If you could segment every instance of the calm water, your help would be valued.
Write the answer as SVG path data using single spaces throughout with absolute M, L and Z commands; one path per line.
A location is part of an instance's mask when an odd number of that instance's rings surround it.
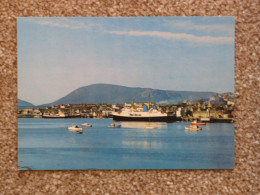
M 185 131 L 185 126 L 189 126 L 189 123 L 152 123 L 158 128 L 154 129 L 145 129 L 146 123 L 124 122 L 121 128 L 109 128 L 108 125 L 112 123 L 112 119 L 18 119 L 18 168 L 21 170 L 33 169 L 31 170 L 60 170 L 83 169 L 231 169 L 234 165 L 234 124 L 208 124 L 204 126 L 202 131 Z M 92 124 L 92 128 L 84 128 L 82 134 L 68 131 L 67 127 L 71 125 L 79 125 L 86 122 Z

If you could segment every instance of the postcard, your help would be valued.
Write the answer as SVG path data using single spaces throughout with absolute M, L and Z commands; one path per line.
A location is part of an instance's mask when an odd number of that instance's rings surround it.
M 234 124 L 235 120 L 234 107 L 234 17 L 19 17 L 17 21 L 18 87 L 18 170 L 38 170 L 139 169 L 234 169 Z

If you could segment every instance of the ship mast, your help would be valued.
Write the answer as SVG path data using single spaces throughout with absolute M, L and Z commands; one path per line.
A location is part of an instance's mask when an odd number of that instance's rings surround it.
M 150 110 L 150 103 L 151 105 L 150 99 L 150 95 L 149 93 L 148 100 L 148 110 Z
M 134 109 L 134 106 L 135 98 L 133 98 L 132 105 L 132 109 Z

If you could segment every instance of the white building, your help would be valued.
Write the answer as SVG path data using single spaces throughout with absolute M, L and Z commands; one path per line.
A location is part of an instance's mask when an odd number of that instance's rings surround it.
M 180 117 L 184 116 L 185 112 L 185 108 L 181 107 L 179 107 L 176 112 L 176 116 L 179 117 Z

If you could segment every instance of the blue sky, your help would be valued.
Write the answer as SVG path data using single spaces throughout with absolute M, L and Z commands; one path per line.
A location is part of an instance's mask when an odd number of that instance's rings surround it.
M 119 17 L 115 18 L 107 17 L 63 18 L 17 18 L 18 56 L 18 98 L 37 105 L 52 102 L 66 95 L 77 88 L 97 83 L 103 83 L 114 84 L 132 87 L 143 87 L 167 90 L 198 91 L 229 92 L 234 92 L 234 17 Z

